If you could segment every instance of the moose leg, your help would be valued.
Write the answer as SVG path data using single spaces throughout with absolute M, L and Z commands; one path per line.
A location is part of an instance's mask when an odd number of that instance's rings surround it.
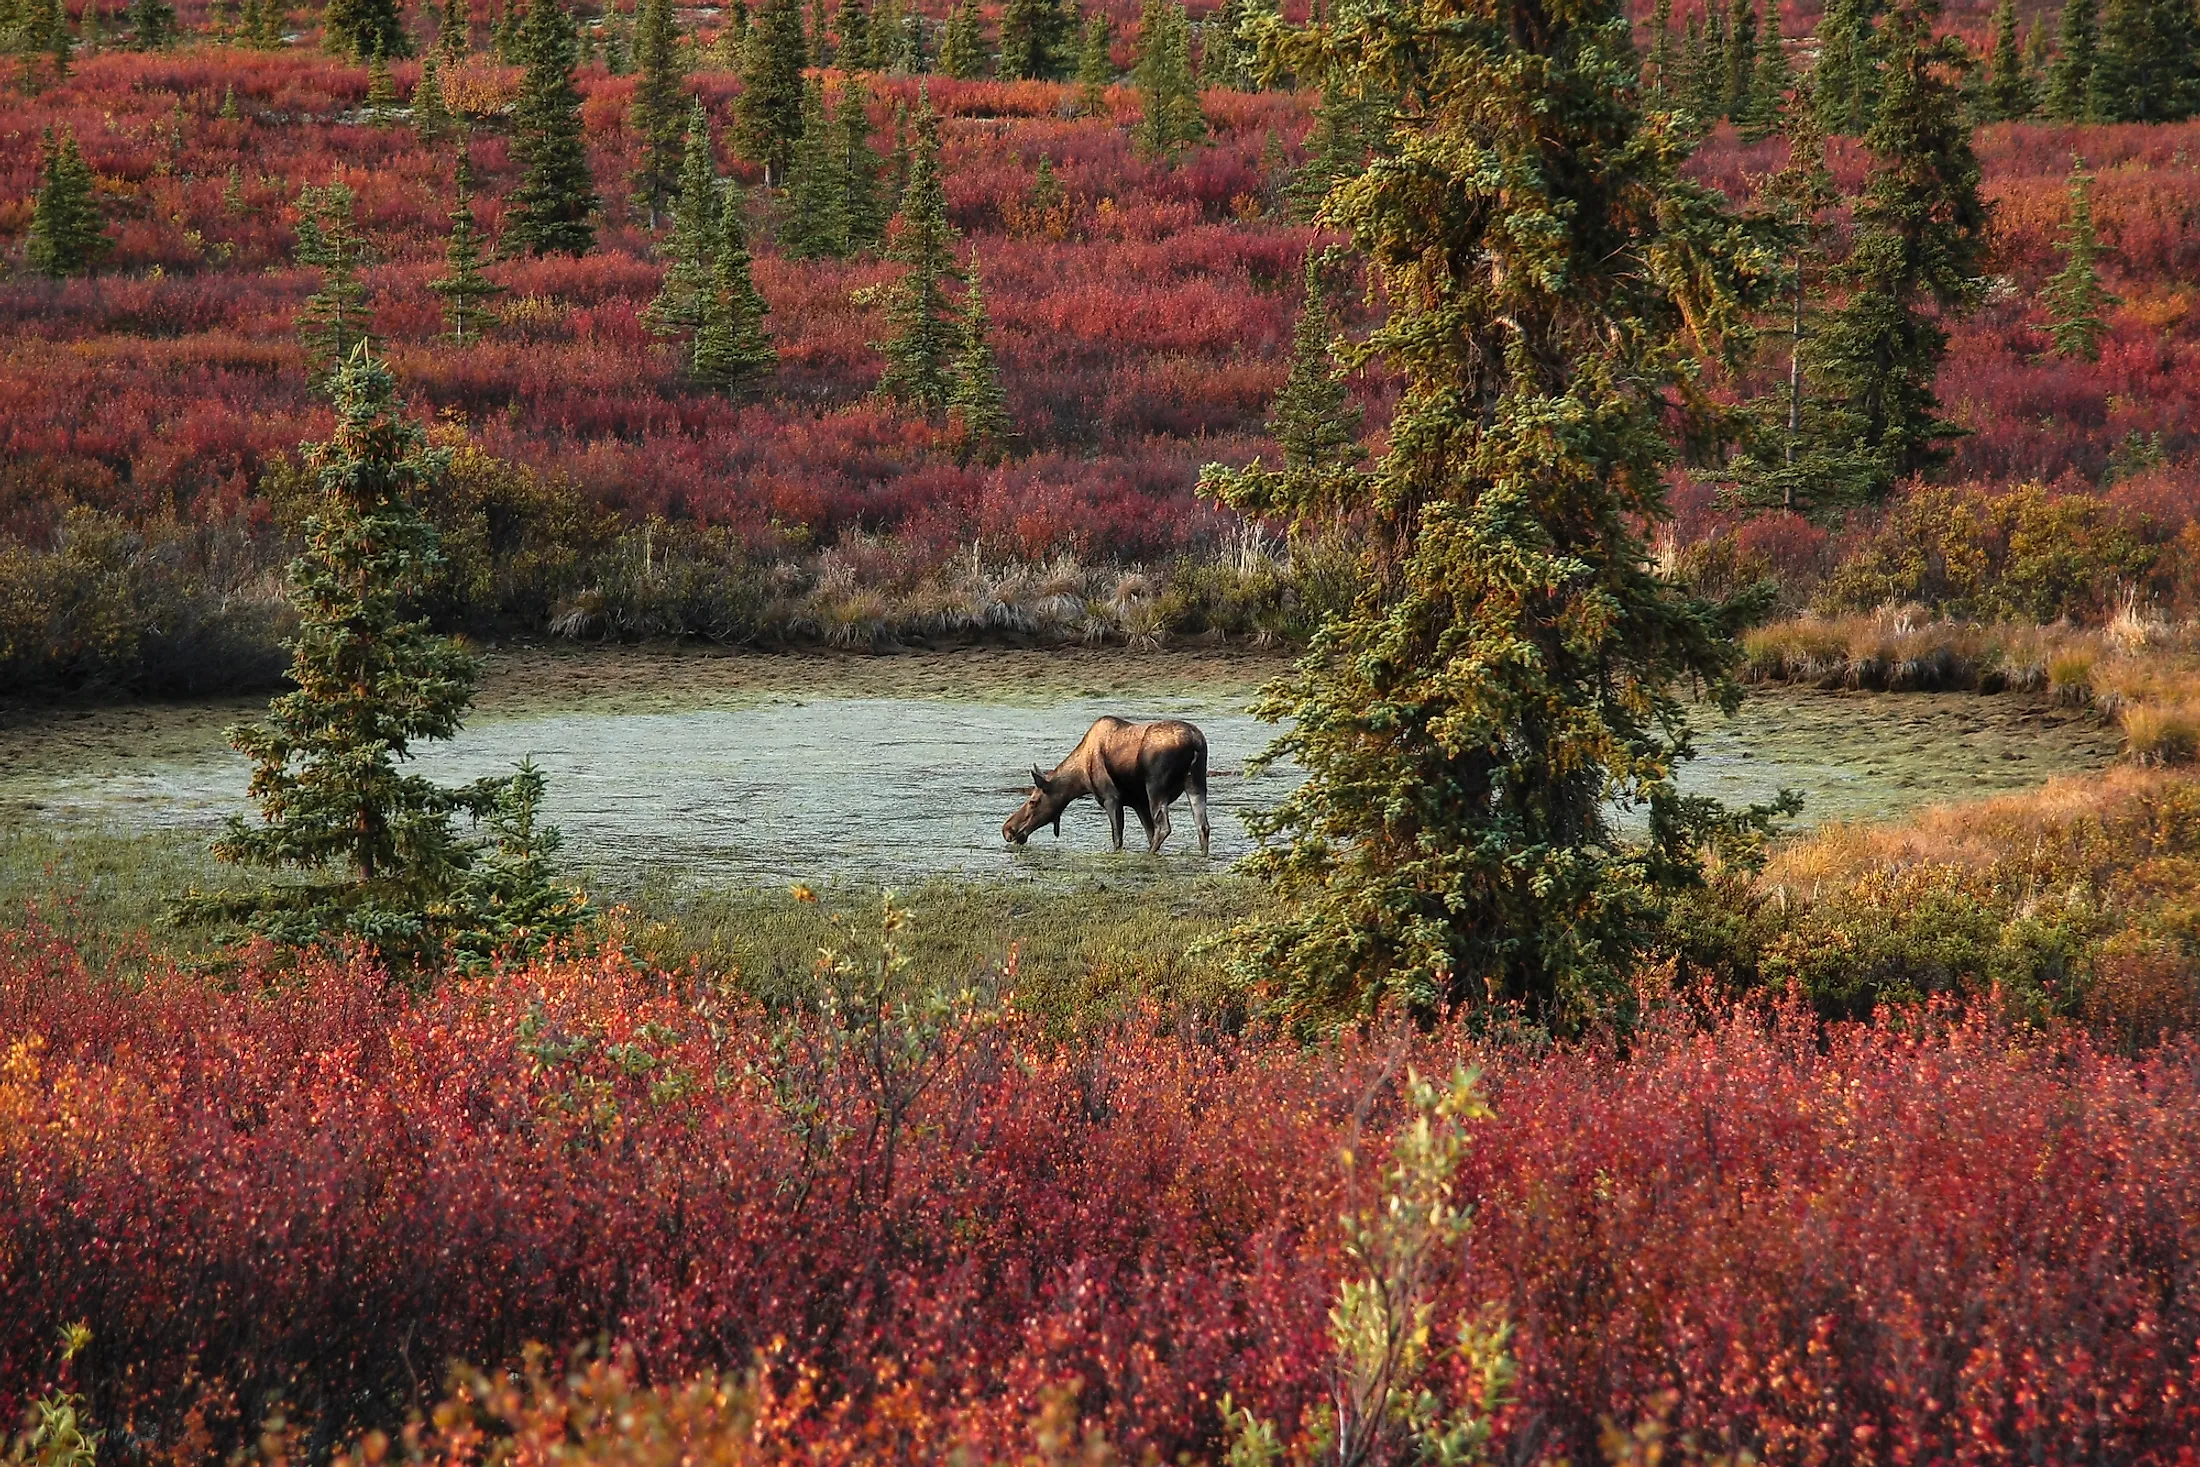
M 1159 851 L 1159 841 L 1155 834 L 1156 828 L 1155 817 L 1144 808 L 1137 811 L 1146 836 L 1150 851 Z
M 1154 813 L 1148 823 L 1149 846 L 1152 853 L 1158 854 L 1164 842 L 1171 833 L 1173 828 L 1169 813 L 1167 791 L 1157 783 L 1149 783 L 1147 789 L 1147 807 Z
M 1209 855 L 1210 831 L 1205 792 L 1203 786 L 1193 788 L 1191 795 L 1191 805 L 1195 820 L 1202 856 Z
M 1124 804 L 1120 797 L 1106 798 L 1102 800 L 1109 823 L 1113 850 L 1120 851 L 1124 848 Z

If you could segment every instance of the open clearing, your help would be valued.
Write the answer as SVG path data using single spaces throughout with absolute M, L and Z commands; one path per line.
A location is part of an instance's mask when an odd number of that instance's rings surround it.
M 1294 779 L 1291 771 L 1245 772 L 1272 730 L 1242 711 L 1257 686 L 1289 665 L 1258 653 L 986 650 L 873 657 L 799 658 L 670 649 L 494 652 L 476 716 L 456 742 L 421 749 L 418 769 L 447 782 L 497 773 L 530 756 L 550 775 L 549 815 L 564 828 L 574 861 L 617 888 L 674 867 L 702 881 L 995 879 L 1127 872 L 1105 849 L 1104 821 L 1090 803 L 1072 809 L 1059 842 L 1044 834 L 1021 854 L 1005 848 L 997 829 L 1025 789 L 1030 764 L 1052 765 L 1099 714 L 1190 717 L 1210 737 L 1215 856 L 1229 859 L 1252 848 L 1242 816 L 1279 799 Z M 2110 762 L 2116 740 L 2090 717 L 2019 698 L 1761 689 L 1731 722 L 1706 709 L 1687 787 L 1740 804 L 1792 787 L 1806 795 L 1805 823 L 1889 816 L 1923 804 L 1990 796 Z M 221 728 L 258 712 L 257 699 L 208 703 L 19 711 L 0 733 L 0 813 L 53 827 L 155 832 L 207 827 L 242 804 L 246 766 L 223 744 Z M 1179 807 L 1168 869 L 1198 862 L 1188 813 Z

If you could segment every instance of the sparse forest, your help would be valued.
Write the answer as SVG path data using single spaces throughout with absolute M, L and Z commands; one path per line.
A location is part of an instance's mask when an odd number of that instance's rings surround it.
M 10 1467 L 785 1463 L 2187 1463 L 2200 1425 L 2200 216 L 2200 14 L 2191 0 L 1474 0 L 0 0 L 0 1462 Z

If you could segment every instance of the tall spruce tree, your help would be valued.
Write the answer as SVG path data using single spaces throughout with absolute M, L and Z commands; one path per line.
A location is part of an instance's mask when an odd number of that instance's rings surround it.
M 180 922 L 218 923 L 298 946 L 330 941 L 360 942 L 394 965 L 423 965 L 470 924 L 477 905 L 468 879 L 477 851 L 454 827 L 455 816 L 532 821 L 539 780 L 513 806 L 511 781 L 494 779 L 449 789 L 401 769 L 419 742 L 454 737 L 471 702 L 478 666 L 454 640 L 434 634 L 418 610 L 442 564 L 437 532 L 419 507 L 447 460 L 403 414 L 390 371 L 361 345 L 348 356 L 335 379 L 336 428 L 331 438 L 304 451 L 316 490 L 301 552 L 290 566 L 289 591 L 299 618 L 288 675 L 296 690 L 272 700 L 264 722 L 229 729 L 230 741 L 254 766 L 248 791 L 259 819 L 232 817 L 212 850 L 227 865 L 303 873 L 303 879 L 244 891 L 186 892 L 170 910 Z
M 530 0 L 519 38 L 525 69 L 514 118 L 512 152 L 521 172 L 520 182 L 509 203 L 502 245 L 507 253 L 584 255 L 593 247 L 598 199 L 586 154 L 580 99 L 573 77 L 577 54 L 574 26 L 559 0 Z
M 953 385 L 946 404 L 949 432 L 959 454 L 966 460 L 994 461 L 1004 455 L 1011 439 L 1012 427 L 992 342 L 990 320 L 984 300 L 979 257 L 974 249 L 970 256 L 959 323 L 959 341 L 953 365 Z
M 1116 82 L 1116 71 L 1112 55 L 1113 30 L 1111 20 L 1104 10 L 1096 9 L 1087 19 L 1081 33 L 1075 77 L 1078 85 L 1077 102 L 1078 110 L 1087 115 L 1097 114 L 1105 107 L 1105 91 Z
M 1763 28 L 1758 40 L 1755 72 L 1751 84 L 1751 103 L 1741 129 L 1743 138 L 1754 142 L 1782 129 L 1788 93 L 1793 83 L 1793 74 L 1787 58 L 1781 27 L 1779 0 L 1766 0 Z
M 743 90 L 736 104 L 736 146 L 744 157 L 764 168 L 767 188 L 783 185 L 802 129 L 803 74 L 806 57 L 799 0 L 765 0 L 748 29 L 743 68 Z
M 438 142 L 451 130 L 454 120 L 445 101 L 438 53 L 430 52 L 424 59 L 409 104 L 411 119 L 416 135 L 425 142 Z
M 679 32 L 670 0 L 641 0 L 635 42 L 635 58 L 638 77 L 629 105 L 627 124 L 636 142 L 636 164 L 630 176 L 635 201 L 653 232 L 678 186 L 688 109 Z
M 1708 12 L 1702 24 L 1692 14 L 1683 32 L 1688 59 L 1683 96 L 1687 112 L 1700 128 L 1709 128 L 1723 112 L 1723 47 L 1709 23 L 1716 12 Z
M 940 73 L 951 78 L 967 80 L 985 76 L 989 57 L 984 33 L 982 12 L 977 0 L 955 0 L 943 30 L 939 49 L 938 66 Z
M 1387 140 L 1389 104 L 1362 91 L 1364 77 L 1334 74 L 1324 79 L 1306 140 L 1304 161 L 1284 188 L 1295 218 L 1309 222 L 1315 219 L 1337 181 L 1360 174 L 1372 154 Z
M 2068 122 L 2092 120 L 2097 114 L 2094 88 L 2099 41 L 2099 0 L 2067 0 L 2061 13 L 2059 48 L 2049 72 L 2044 108 L 2050 119 Z
M 2200 15 L 2192 0 L 2108 0 L 2101 12 L 2099 44 L 2091 92 L 2098 120 L 2128 123 L 2178 122 L 2200 112 Z
M 1754 99 L 1753 88 L 1757 58 L 1758 22 L 1753 0 L 1729 0 L 1722 61 L 1722 112 L 1739 124 L 1752 120 Z
M 1006 80 L 1054 80 L 1066 74 L 1074 45 L 1075 16 L 1060 0 L 1006 0 L 1001 17 L 997 75 Z
M 1190 22 L 1179 0 L 1144 0 L 1133 76 L 1142 101 L 1142 116 L 1135 136 L 1139 148 L 1150 156 L 1172 158 L 1207 136 L 1207 124 L 1190 64 Z
M 946 286 L 955 279 L 955 232 L 947 216 L 939 156 L 939 122 L 921 91 L 909 172 L 889 250 L 889 258 L 907 267 L 888 293 L 887 338 L 879 345 L 886 362 L 878 388 L 879 394 L 927 418 L 944 414 L 952 388 L 950 369 L 961 336 Z
M 1369 344 L 1402 383 L 1387 452 L 1370 476 L 1337 475 L 1298 495 L 1260 471 L 1214 477 L 1227 496 L 1323 525 L 1341 511 L 1365 529 L 1358 599 L 1324 627 L 1293 677 L 1270 686 L 1259 711 L 1293 724 L 1268 755 L 1295 759 L 1306 779 L 1256 826 L 1270 843 L 1248 864 L 1274 884 L 1277 911 L 1236 929 L 1237 961 L 1306 1024 L 1341 1021 L 1394 1004 L 1417 1015 L 1521 1001 L 1553 1028 L 1575 1025 L 1624 991 L 1664 895 L 1697 879 L 1700 846 L 1730 824 L 1710 802 L 1679 795 L 1672 772 L 1691 747 L 1681 688 L 1698 679 L 1731 708 L 1735 657 L 1728 620 L 1653 571 L 1642 534 L 1666 514 L 1663 485 L 1674 435 L 1709 428 L 1692 384 L 1698 351 L 1736 331 L 1769 283 L 1769 266 L 1712 192 L 1680 176 L 1681 150 L 1646 136 L 1636 109 L 1636 59 L 1617 0 L 1559 9 L 1512 0 L 1464 13 L 1446 0 L 1338 0 L 1331 22 L 1289 42 L 1301 76 L 1348 68 L 1398 105 L 1399 154 L 1340 184 L 1327 212 L 1367 256 L 1393 312 Z M 1620 823 L 1619 808 L 1648 810 L 1638 832 Z
M 170 0 L 132 0 L 127 13 L 131 29 L 131 46 L 141 51 L 167 50 L 175 44 L 179 29 L 176 13 Z M 65 12 L 58 2 L 51 7 L 55 20 L 48 30 L 48 47 L 65 73 L 68 50 Z
M 704 297 L 692 347 L 691 372 L 698 384 L 730 396 L 749 389 L 770 375 L 778 358 L 763 325 L 767 308 L 753 281 L 741 192 L 730 182 L 723 191 L 710 288 Z
M 807 36 L 808 41 L 807 62 L 811 67 L 824 68 L 832 62 L 832 49 L 825 0 L 810 0 L 808 15 Z
M 1815 344 L 1817 372 L 1841 395 L 1854 421 L 1856 442 L 1880 463 L 1879 489 L 1945 461 L 1947 441 L 1962 431 L 1941 416 L 1933 384 L 1948 341 L 1947 320 L 1971 308 L 1978 299 L 1990 212 L 1978 191 L 1980 173 L 1953 73 L 1961 72 L 1952 37 L 1932 37 L 1933 11 L 1908 3 L 1887 18 L 1881 103 L 1865 141 L 1874 159 L 1865 193 L 1855 206 L 1856 237 L 1852 255 L 1839 274 L 1849 297 Z
M 1994 13 L 1987 77 L 1981 93 L 1981 115 L 1985 121 L 2017 120 L 2029 116 L 2037 105 L 2032 79 L 2024 59 L 2017 32 L 2018 26 L 2014 0 L 2001 0 Z
M 1877 100 L 1878 54 L 1874 0 L 1830 0 L 1821 16 L 1817 29 L 1819 55 L 1814 77 L 1820 124 L 1829 135 L 1861 136 L 1869 127 Z
M 377 50 L 369 62 L 369 82 L 364 102 L 364 111 L 369 124 L 379 127 L 389 126 L 395 119 L 395 111 L 398 98 L 392 74 L 386 57 Z
M 2097 360 L 2107 327 L 2101 313 L 2115 301 L 2101 283 L 2097 262 L 2101 251 L 2091 209 L 2092 176 L 2084 170 L 2082 160 L 2075 160 L 2069 183 L 2069 215 L 2059 241 L 2064 267 L 2046 283 L 2041 295 L 2048 307 L 2050 332 L 2057 357 Z
M 848 248 L 860 251 L 876 251 L 884 242 L 890 214 L 881 192 L 881 161 L 871 146 L 865 87 L 851 79 L 842 86 L 833 124 L 834 149 L 840 168 L 843 194 L 842 211 Z
M 366 288 L 358 274 L 371 256 L 354 220 L 354 193 L 344 185 L 308 186 L 300 191 L 297 262 L 319 272 L 319 286 L 304 302 L 297 324 L 312 376 L 317 380 L 329 380 L 356 351 L 370 343 Z
M 700 327 L 706 293 L 711 289 L 721 223 L 720 187 L 712 158 L 707 116 L 699 98 L 691 104 L 684 136 L 683 164 L 673 206 L 670 236 L 660 250 L 668 265 L 658 294 L 645 310 L 643 320 L 657 336 L 684 337 Z
M 89 274 L 111 247 L 97 204 L 93 175 L 84 160 L 72 130 L 58 136 L 50 126 L 43 132 L 39 176 L 26 243 L 26 259 L 31 269 L 54 278 Z
M 389 58 L 410 55 L 410 38 L 404 27 L 397 0 L 329 0 L 322 17 L 323 45 L 333 54 L 361 62 L 379 53 Z
M 496 319 L 487 303 L 506 290 L 482 274 L 485 254 L 474 214 L 471 164 L 467 142 L 460 142 L 454 166 L 454 198 L 443 274 L 429 282 L 429 288 L 443 298 L 445 319 L 453 341 L 462 347 L 469 342 L 469 329 L 475 339 Z
M 827 120 L 822 82 L 813 76 L 804 83 L 803 129 L 790 172 L 783 219 L 777 235 L 782 253 L 793 259 L 840 258 L 849 251 L 849 227 L 847 213 L 848 159 L 840 138 Z
M 1269 429 L 1282 452 L 1285 501 L 1295 502 L 1319 492 L 1320 483 L 1359 460 L 1360 418 L 1332 349 L 1337 327 L 1329 309 L 1324 277 L 1327 262 L 1319 252 L 1310 252 L 1304 266 L 1304 299 L 1294 330 L 1292 357 L 1287 377 L 1270 410 Z
M 1669 101 L 1673 92 L 1673 61 L 1672 0 L 1656 0 L 1652 22 L 1652 40 L 1646 82 L 1648 89 L 1660 98 Z
M 870 69 L 872 63 L 869 13 L 864 0 L 842 0 L 835 9 L 834 23 L 837 58 L 842 69 L 853 72 Z

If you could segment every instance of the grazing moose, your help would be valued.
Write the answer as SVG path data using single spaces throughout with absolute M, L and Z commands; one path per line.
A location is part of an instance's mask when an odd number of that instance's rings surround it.
M 1210 835 L 1206 804 L 1207 747 L 1204 735 L 1192 724 L 1178 720 L 1133 723 L 1107 716 L 1094 723 L 1071 754 L 1048 774 L 1032 769 L 1033 788 L 1023 805 L 1003 824 L 1002 833 L 1011 844 L 1021 846 L 1037 829 L 1051 824 L 1059 837 L 1061 815 L 1069 804 L 1089 794 L 1107 811 L 1114 850 L 1123 849 L 1125 807 L 1136 812 L 1147 834 L 1150 852 L 1158 853 L 1172 829 L 1167 807 L 1188 790 L 1203 855 L 1208 853 Z

